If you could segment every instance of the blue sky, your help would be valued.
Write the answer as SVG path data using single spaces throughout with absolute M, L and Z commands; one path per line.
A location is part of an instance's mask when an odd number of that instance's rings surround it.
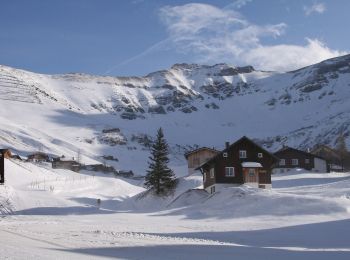
M 210 64 L 225 62 L 234 65 L 252 65 L 258 69 L 287 71 L 318 62 L 328 58 L 345 54 L 350 51 L 349 19 L 350 1 L 346 0 L 222 0 L 210 1 L 150 0 L 23 0 L 0 0 L 0 64 L 42 73 L 57 73 L 80 72 L 103 75 L 143 75 L 156 70 L 168 68 L 173 64 L 184 62 Z

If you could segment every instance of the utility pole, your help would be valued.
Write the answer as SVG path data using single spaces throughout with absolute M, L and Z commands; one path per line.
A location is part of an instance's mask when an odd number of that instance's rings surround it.
M 4 184 L 5 180 L 5 175 L 4 177 L 5 173 L 4 160 L 5 155 L 3 151 L 0 151 L 0 184 Z

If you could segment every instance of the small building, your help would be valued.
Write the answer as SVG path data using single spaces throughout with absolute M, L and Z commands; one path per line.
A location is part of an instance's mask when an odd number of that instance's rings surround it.
M 203 186 L 206 191 L 210 193 L 216 192 L 224 187 L 237 186 L 244 184 L 258 188 L 271 188 L 271 174 L 273 166 L 278 160 L 278 158 L 245 136 L 232 144 L 226 143 L 226 148 L 204 163 L 197 168 L 203 173 Z
M 0 149 L 0 153 L 4 156 L 5 159 L 9 159 L 12 158 L 12 154 L 10 150 L 11 149 Z
M 55 169 L 65 169 L 70 170 L 75 172 L 79 172 L 81 168 L 81 164 L 73 159 L 67 159 L 64 157 L 57 157 L 59 158 L 54 158 L 52 162 L 52 168 Z
M 188 163 L 188 174 L 190 175 L 194 173 L 195 169 L 205 162 L 207 161 L 220 152 L 212 148 L 205 147 L 201 147 L 201 148 L 196 149 L 188 152 L 184 155 Z
M 337 171 L 335 172 L 343 171 L 341 156 L 339 156 L 338 152 L 335 150 L 326 145 L 316 145 L 311 151 L 312 154 L 319 156 L 327 160 L 329 166 L 329 170 L 332 171 Z
M 50 159 L 48 155 L 42 152 L 38 152 L 28 155 L 27 160 L 29 162 L 50 162 Z
M 273 172 L 276 173 L 281 173 L 286 172 L 294 168 L 301 168 L 309 171 L 318 172 L 329 172 L 329 168 L 327 162 L 323 157 L 316 155 L 310 153 L 286 146 L 285 146 L 274 154 L 274 155 L 279 158 L 279 162 L 276 166 Z
M 5 159 L 10 159 L 12 155 L 10 150 L 8 149 L 0 149 L 0 184 L 4 184 L 5 182 Z

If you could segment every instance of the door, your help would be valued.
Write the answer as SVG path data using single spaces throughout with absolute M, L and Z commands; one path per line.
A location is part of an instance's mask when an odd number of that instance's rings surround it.
M 245 174 L 245 183 L 258 183 L 258 174 L 256 169 L 254 168 L 247 168 L 244 170 Z

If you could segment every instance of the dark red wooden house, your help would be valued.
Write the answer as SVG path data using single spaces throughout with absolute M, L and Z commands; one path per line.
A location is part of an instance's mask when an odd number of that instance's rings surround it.
M 278 151 L 274 155 L 279 158 L 279 162 L 274 169 L 274 173 L 281 173 L 286 172 L 294 168 L 299 168 L 315 172 L 322 172 L 324 173 L 329 172 L 329 167 L 327 161 L 323 157 L 304 151 L 293 148 L 285 146 Z
M 271 172 L 274 164 L 278 162 L 278 158 L 245 136 L 232 144 L 226 143 L 226 148 L 208 161 L 197 168 L 203 173 L 203 183 L 204 189 L 211 193 L 213 193 L 225 187 L 242 185 L 243 184 L 258 188 L 271 188 Z

